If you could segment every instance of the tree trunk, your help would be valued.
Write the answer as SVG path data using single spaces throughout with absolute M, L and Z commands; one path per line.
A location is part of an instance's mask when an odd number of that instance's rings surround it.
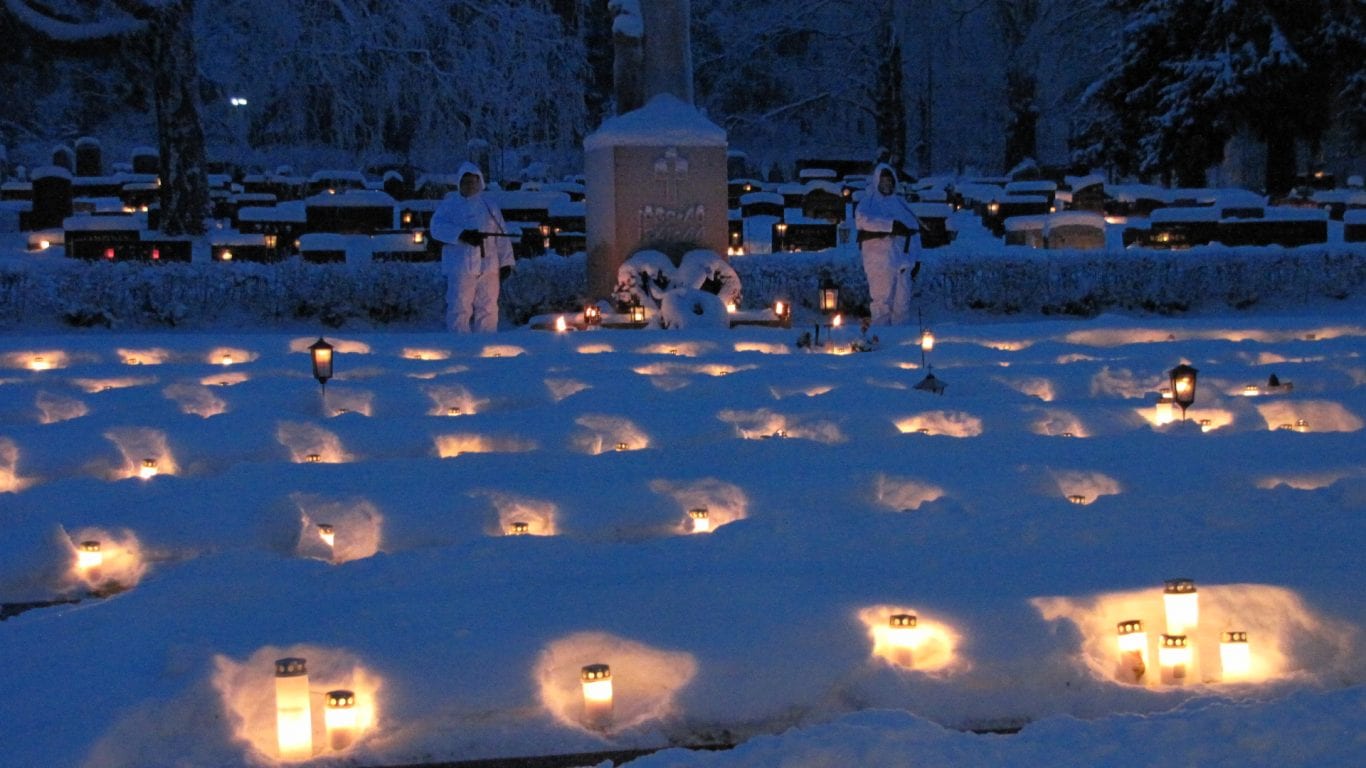
M 1268 132 L 1266 139 L 1265 183 L 1267 195 L 1272 198 L 1285 196 L 1291 191 L 1296 173 L 1296 143 L 1294 133 L 1284 126 L 1274 126 Z
M 890 163 L 895 168 L 900 169 L 904 166 L 907 137 L 907 124 L 903 93 L 902 48 L 894 33 L 889 39 L 889 45 L 884 51 L 876 87 L 878 92 L 874 94 L 877 138 L 879 145 L 887 151 Z
M 1010 116 L 1005 139 L 1005 170 L 1014 169 L 1022 160 L 1036 157 L 1037 139 L 1037 126 L 1039 115 L 1036 103 L 1036 80 L 1032 72 L 1012 68 L 1007 73 L 1007 102 Z
M 205 168 L 205 145 L 200 106 L 198 65 L 193 30 L 194 0 L 177 0 L 155 11 L 151 19 L 149 32 L 160 158 L 160 230 L 169 235 L 199 235 L 205 232 L 209 201 Z

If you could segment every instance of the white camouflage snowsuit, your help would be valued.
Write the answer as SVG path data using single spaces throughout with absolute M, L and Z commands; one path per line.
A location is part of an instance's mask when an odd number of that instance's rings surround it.
M 877 166 L 870 178 L 862 199 L 856 208 L 855 217 L 863 263 L 871 297 L 871 321 L 873 325 L 904 324 L 909 322 L 911 281 L 910 272 L 919 255 L 919 222 L 906 200 L 895 191 L 896 173 L 885 163 Z M 884 195 L 878 189 L 878 180 L 883 173 L 891 174 L 894 192 Z
M 445 324 L 453 332 L 493 332 L 497 330 L 499 312 L 500 268 L 514 266 L 511 238 L 505 237 L 485 237 L 481 245 L 472 245 L 460 240 L 461 233 L 469 230 L 482 233 L 508 233 L 499 207 L 484 195 L 484 176 L 476 165 L 467 162 L 458 170 L 457 179 L 472 174 L 479 179 L 479 191 L 467 198 L 458 191 L 449 193 L 434 212 L 430 225 L 430 236 L 443 243 L 441 268 L 448 280 Z

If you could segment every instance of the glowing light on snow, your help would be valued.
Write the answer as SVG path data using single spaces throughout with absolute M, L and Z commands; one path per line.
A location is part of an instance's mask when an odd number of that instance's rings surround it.
M 589 721 L 583 687 L 583 670 L 587 665 L 608 664 L 613 685 L 612 730 L 625 731 L 645 723 L 663 719 L 678 713 L 677 695 L 697 674 L 697 663 L 692 655 L 684 652 L 662 650 L 601 632 L 585 632 L 571 635 L 552 642 L 543 649 L 535 665 L 533 676 L 538 685 L 541 702 L 556 720 L 569 727 L 590 731 L 597 730 Z
M 40 412 L 39 421 L 43 424 L 52 424 L 85 416 L 89 411 L 88 405 L 76 399 L 41 391 L 35 398 L 35 404 Z
M 512 345 L 500 344 L 502 345 L 490 345 L 483 348 L 479 355 L 482 358 L 505 358 L 516 357 L 527 353 L 524 348 Z
M 1122 492 L 1120 482 L 1102 473 L 1064 470 L 1054 470 L 1051 474 L 1059 493 L 1074 503 L 1083 504 L 1091 504 L 1101 496 L 1116 495 Z
M 1037 416 L 1030 426 L 1031 431 L 1035 434 L 1053 437 L 1064 437 L 1086 438 L 1091 436 L 1090 432 L 1082 421 L 1076 415 L 1064 410 L 1051 409 L 1040 409 Z
M 296 463 L 348 463 L 354 458 L 344 450 L 340 439 L 336 434 L 310 423 L 292 422 L 278 422 L 276 432 L 276 440 L 290 451 L 292 461 Z M 315 455 L 317 459 L 308 459 Z
M 976 437 L 982 434 L 983 430 L 981 419 L 963 412 L 949 411 L 930 411 L 897 420 L 894 425 L 903 434 L 921 433 L 962 438 Z
M 466 387 L 456 384 L 450 385 L 436 385 L 425 387 L 424 391 L 432 402 L 432 406 L 427 414 L 435 416 L 467 416 L 479 413 L 489 401 L 484 398 L 477 397 Z
M 309 494 L 297 493 L 290 496 L 291 500 L 298 510 L 299 532 L 294 554 L 299 557 L 318 559 L 338 564 L 371 557 L 380 551 L 385 518 L 375 504 L 364 498 L 333 499 Z
M 628 419 L 614 416 L 589 414 L 576 418 L 575 423 L 584 429 L 572 436 L 572 444 L 575 450 L 592 455 L 598 455 L 611 450 L 640 450 L 650 447 L 650 436 Z
M 114 530 L 98 527 L 80 527 L 67 532 L 70 549 L 69 579 L 71 583 L 79 584 L 90 590 L 119 591 L 135 587 L 148 570 L 139 540 L 133 532 L 126 529 Z
M 847 440 L 835 422 L 790 416 L 763 409 L 752 411 L 722 410 L 717 417 L 722 421 L 734 425 L 738 436 L 749 440 L 778 438 L 804 439 L 831 445 L 843 443 Z
M 1199 626 L 1187 629 L 1189 645 L 1197 650 L 1192 664 L 1217 679 L 1220 634 L 1234 626 L 1258 641 L 1250 644 L 1246 682 L 1266 682 L 1294 676 L 1309 680 L 1332 680 L 1353 664 L 1355 628 L 1348 623 L 1316 614 L 1295 592 L 1281 587 L 1257 584 L 1200 585 Z M 1097 680 L 1115 680 L 1115 627 L 1122 621 L 1140 621 L 1145 628 L 1163 628 L 1166 634 L 1179 634 L 1166 625 L 1162 590 L 1148 588 L 1132 591 L 1103 593 L 1087 597 L 1042 597 L 1030 601 L 1046 621 L 1068 620 L 1081 632 L 1081 658 Z M 1160 633 L 1148 632 L 1150 657 L 1156 656 Z M 1154 685 L 1151 672 L 1145 683 Z
M 558 526 L 559 510 L 555 502 L 499 491 L 479 491 L 470 495 L 487 497 L 496 511 L 496 519 L 486 529 L 486 533 L 493 536 L 503 535 L 513 531 L 516 525 L 520 524 L 525 527 L 524 535 L 553 536 L 559 533 Z
M 111 377 L 107 378 L 74 378 L 70 380 L 72 384 L 80 388 L 87 393 L 91 394 L 155 384 L 158 380 L 154 377 Z
M 234 386 L 249 381 L 251 377 L 248 373 L 240 371 L 227 372 L 225 371 L 204 377 L 200 381 L 200 385 L 211 387 L 223 387 Z
M 463 454 L 484 453 L 519 453 L 537 450 L 538 444 L 532 440 L 513 437 L 502 437 L 481 435 L 470 433 L 439 435 L 435 439 L 437 453 L 440 458 L 454 458 Z
M 186 382 L 182 382 L 167 386 L 163 391 L 164 396 L 178 405 L 182 413 L 199 416 L 205 418 L 221 414 L 229 410 L 226 401 L 216 395 L 207 387 Z
M 802 387 L 788 387 L 770 386 L 769 390 L 774 399 L 779 400 L 795 396 L 816 397 L 824 395 L 835 390 L 837 387 L 833 385 L 813 385 Z
M 219 346 L 209 351 L 205 357 L 205 363 L 226 367 L 251 362 L 257 359 L 257 355 L 248 350 L 235 347 Z
M 646 346 L 636 351 L 640 354 L 668 355 L 692 358 L 713 352 L 717 344 L 710 342 L 665 342 Z
M 551 378 L 544 381 L 545 385 L 549 391 L 552 398 L 555 402 L 559 402 L 573 395 L 591 388 L 591 384 L 572 379 L 563 379 Z
M 400 354 L 403 358 L 411 360 L 426 361 L 443 361 L 449 359 L 451 355 L 450 350 L 430 348 L 403 348 Z
M 735 344 L 733 349 L 737 352 L 754 352 L 764 354 L 783 355 L 790 354 L 791 350 L 788 345 L 775 343 L 747 341 L 742 341 Z
M 35 481 L 19 476 L 18 467 L 20 453 L 18 445 L 11 439 L 6 437 L 0 437 L 0 493 L 17 493 L 32 485 Z
M 113 442 L 123 456 L 123 467 L 114 470 L 113 475 L 115 479 L 132 478 L 136 477 L 146 479 L 158 474 L 173 475 L 178 473 L 178 467 L 169 449 L 165 433 L 159 430 L 148 428 L 116 428 L 105 432 L 103 436 Z
M 165 363 L 171 358 L 171 354 L 168 350 L 160 348 L 141 348 L 137 349 L 125 348 L 118 348 L 116 352 L 125 365 L 135 366 L 142 365 L 157 365 Z
M 709 532 L 747 516 L 749 504 L 747 494 L 739 486 L 714 478 L 705 478 L 689 482 L 678 482 L 660 479 L 652 481 L 649 486 L 652 492 L 671 497 L 683 513 L 680 528 L 682 532 Z M 693 510 L 706 510 L 705 518 L 700 518 L 693 515 Z
M 1055 388 L 1051 380 L 1043 377 L 1025 377 L 1017 378 L 997 377 L 997 381 L 1027 396 L 1036 398 L 1045 402 L 1052 402 L 1056 396 Z
M 858 618 L 866 627 L 872 646 L 871 655 L 891 665 L 937 676 L 945 676 L 967 670 L 969 664 L 957 651 L 962 637 L 951 625 L 928 617 L 922 612 L 906 606 L 885 604 L 866 607 L 858 611 Z
M 599 354 L 610 353 L 615 351 L 612 345 L 605 343 L 594 343 L 590 344 L 582 344 L 575 349 L 580 354 Z
M 1255 406 L 1270 430 L 1276 430 L 1283 424 L 1294 425 L 1301 421 L 1311 426 L 1314 432 L 1356 432 L 1362 429 L 1364 421 L 1343 406 L 1335 402 L 1316 400 L 1271 400 L 1259 403 Z
M 236 738 L 248 744 L 253 751 L 253 761 L 280 759 L 281 750 L 276 678 L 277 662 L 286 659 L 302 659 L 307 684 L 289 692 L 297 706 L 288 722 L 292 728 L 291 753 L 304 760 L 344 751 L 362 742 L 376 727 L 383 681 L 351 653 L 343 650 L 309 645 L 261 648 L 243 662 L 221 655 L 215 656 L 212 684 L 220 697 Z M 350 747 L 335 747 L 328 736 L 327 719 L 327 691 L 350 691 L 354 698 L 351 716 L 343 719 L 353 722 Z M 305 706 L 309 712 L 306 722 L 300 710 Z M 307 733 L 307 755 L 301 747 Z
M 916 510 L 925 503 L 932 502 L 945 496 L 945 490 L 932 484 L 916 480 L 879 475 L 874 482 L 873 493 L 874 502 L 879 506 L 897 512 Z

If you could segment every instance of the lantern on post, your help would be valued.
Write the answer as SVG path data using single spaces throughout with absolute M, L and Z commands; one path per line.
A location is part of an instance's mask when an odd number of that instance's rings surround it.
M 918 617 L 913 614 L 894 614 L 889 617 L 888 638 L 891 649 L 889 660 L 894 665 L 909 669 L 914 667 L 914 649 L 918 635 Z
M 356 698 L 354 692 L 347 690 L 334 690 L 326 693 L 325 727 L 330 748 L 335 751 L 344 750 L 352 744 L 355 738 L 357 725 Z
M 1167 632 L 1173 634 L 1187 634 L 1198 625 L 1198 594 L 1193 580 L 1186 578 L 1168 580 L 1164 582 L 1164 603 Z
M 638 302 L 631 304 L 628 310 L 630 321 L 636 324 L 643 324 L 646 319 L 645 307 Z
M 322 388 L 324 396 L 326 383 L 333 376 L 333 355 L 334 347 L 320 337 L 314 344 L 310 345 L 309 350 L 311 354 L 313 374 L 320 384 Z
M 605 730 L 610 726 L 613 713 L 613 689 L 610 666 L 606 664 L 591 664 L 581 668 L 581 679 L 584 704 L 584 724 L 598 730 Z
M 786 242 L 787 224 L 784 222 L 779 222 L 774 225 L 775 241 L 773 244 L 773 250 L 776 252 L 787 251 Z
M 832 314 L 838 311 L 839 306 L 840 292 L 839 285 L 827 274 L 822 277 L 819 287 L 819 310 L 826 314 Z
M 1198 370 L 1187 364 L 1182 363 L 1169 371 L 1171 393 L 1173 401 L 1181 407 L 1183 420 L 1185 419 L 1186 411 L 1193 403 L 1195 398 Z
M 1220 653 L 1222 680 L 1227 682 L 1246 679 L 1250 671 L 1251 662 L 1247 631 L 1226 631 L 1221 634 Z
M 1123 682 L 1142 683 L 1149 664 L 1148 639 L 1141 620 L 1128 620 L 1117 624 L 1119 657 L 1116 676 Z
M 309 695 L 309 684 L 306 663 L 304 658 L 286 658 L 275 661 L 275 683 L 277 722 L 277 740 L 280 758 L 287 760 L 300 760 L 312 757 L 312 722 Z

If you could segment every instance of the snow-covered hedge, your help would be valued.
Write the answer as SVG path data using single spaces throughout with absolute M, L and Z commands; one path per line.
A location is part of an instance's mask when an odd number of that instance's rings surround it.
M 272 327 L 303 325 L 438 328 L 443 314 L 444 283 L 436 265 L 397 263 L 310 265 L 294 260 L 275 265 L 240 263 L 142 264 L 81 262 L 49 257 L 31 261 L 23 257 L 0 261 L 0 326 L 27 329 L 67 325 L 133 328 L 207 327 L 231 324 Z M 1204 247 L 1183 251 L 1053 251 L 1013 248 L 975 254 L 963 248 L 926 251 L 919 282 L 925 309 L 964 313 L 1032 313 L 1089 315 L 1108 310 L 1171 312 L 1263 306 L 1291 306 L 1358 295 L 1366 288 L 1366 245 L 1353 244 L 1289 249 Z M 818 252 L 743 256 L 731 260 L 742 286 L 742 308 L 768 306 L 780 298 L 793 302 L 799 311 L 814 309 L 817 282 L 827 274 L 841 286 L 842 303 L 850 310 L 868 306 L 867 287 L 858 254 L 851 248 Z M 504 325 L 522 325 L 534 315 L 579 308 L 585 299 L 585 255 L 549 256 L 521 261 L 503 289 Z

